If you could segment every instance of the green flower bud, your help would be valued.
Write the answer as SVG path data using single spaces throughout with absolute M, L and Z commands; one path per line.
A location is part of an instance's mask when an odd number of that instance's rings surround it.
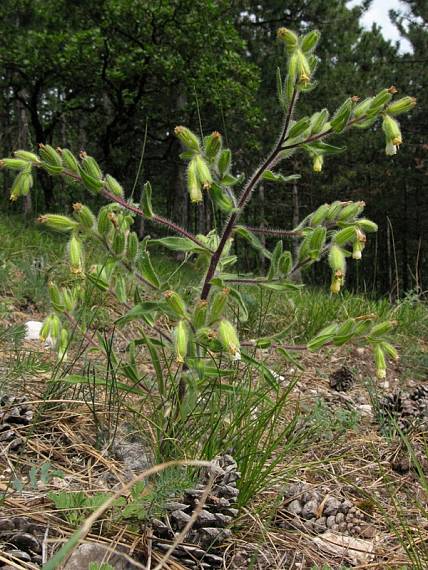
M 333 132 L 339 133 L 343 131 L 347 125 L 351 115 L 354 104 L 353 98 L 350 97 L 341 105 L 335 113 L 330 123 L 331 128 Z
M 227 288 L 223 288 L 225 289 L 215 291 L 210 301 L 210 309 L 209 320 L 210 324 L 218 320 L 222 315 L 229 297 L 230 290 Z
M 222 345 L 224 349 L 234 356 L 236 360 L 240 360 L 240 344 L 238 336 L 235 328 L 229 320 L 222 319 L 218 327 L 218 338 Z
M 72 312 L 74 309 L 76 304 L 76 300 L 75 293 L 69 289 L 65 287 L 62 290 L 62 300 L 65 308 L 68 312 Z
M 16 177 L 12 186 L 11 191 L 10 197 L 11 201 L 15 201 L 18 197 L 27 195 L 32 187 L 33 183 L 33 178 L 30 172 L 21 171 Z
M 49 331 L 49 335 L 55 343 L 57 342 L 60 337 L 61 329 L 61 322 L 58 316 L 53 314 L 50 319 Z
M 402 143 L 402 139 L 401 130 L 398 122 L 394 118 L 387 114 L 385 114 L 383 120 L 382 127 L 385 133 L 387 143 L 391 144 L 397 147 Z
M 48 227 L 54 230 L 68 232 L 77 229 L 79 224 L 77 222 L 66 216 L 55 214 L 46 214 L 38 217 L 38 222 L 44 224 Z
M 139 249 L 139 240 L 138 236 L 135 232 L 131 232 L 128 237 L 127 246 L 127 259 L 132 262 L 134 262 L 138 255 Z
M 336 219 L 340 213 L 342 211 L 343 207 L 342 203 L 339 201 L 334 201 L 329 207 L 329 209 L 326 216 L 326 220 L 328 221 L 332 221 Z
M 309 53 L 315 50 L 316 47 L 320 39 L 321 35 L 319 31 L 315 30 L 308 32 L 302 39 L 301 42 L 301 48 L 304 53 Z
M 52 317 L 52 315 L 49 315 L 44 321 L 40 330 L 39 337 L 41 342 L 45 342 L 48 337 L 50 332 L 50 328 Z
M 180 295 L 176 291 L 169 290 L 164 293 L 164 297 L 167 304 L 173 312 L 177 315 L 181 317 L 187 317 L 186 305 L 184 301 Z
M 384 335 L 389 333 L 392 330 L 396 323 L 393 321 L 384 321 L 373 326 L 371 330 L 370 331 L 369 336 L 372 338 L 380 337 Z
M 365 231 L 369 233 L 376 232 L 377 232 L 378 228 L 377 224 L 374 222 L 368 219 L 362 218 L 363 219 L 358 219 L 357 222 L 358 227 Z
M 122 197 L 124 196 L 124 192 L 123 188 L 119 182 L 113 177 L 111 175 L 107 174 L 105 178 L 106 187 L 112 194 L 116 196 Z
M 326 235 L 327 231 L 325 227 L 319 226 L 314 229 L 310 237 L 309 246 L 311 260 L 312 259 L 316 260 L 320 258 L 321 251 L 324 246 L 326 239 Z
M 321 172 L 322 170 L 323 165 L 324 161 L 324 157 L 321 155 L 315 155 L 313 159 L 313 171 L 317 173 Z
M 200 152 L 200 142 L 198 137 L 189 129 L 183 126 L 177 126 L 174 131 L 175 134 L 185 147 L 192 151 L 196 152 Z
M 49 165 L 56 167 L 61 167 L 63 166 L 61 157 L 57 150 L 55 150 L 52 146 L 48 145 L 40 144 L 39 147 L 39 152 L 41 159 Z
M 333 272 L 340 271 L 344 275 L 346 268 L 346 262 L 344 253 L 341 247 L 333 244 L 330 248 L 329 254 L 328 258 L 329 264 Z
M 187 169 L 187 185 L 189 193 L 190 198 L 192 203 L 197 203 L 202 202 L 203 198 L 201 190 L 201 184 L 198 177 L 197 166 L 195 159 L 192 159 L 189 163 Z
M 346 243 L 354 241 L 356 235 L 356 231 L 354 226 L 350 226 L 342 229 L 335 233 L 333 237 L 334 242 L 338 245 L 341 246 L 345 245 Z
M 397 350 L 396 350 L 394 346 L 387 342 L 381 342 L 381 347 L 386 354 L 391 358 L 395 360 L 399 360 L 399 355 Z
M 320 224 L 325 221 L 327 214 L 329 210 L 330 206 L 329 204 L 322 204 L 312 215 L 310 221 L 311 226 L 316 226 Z
M 301 50 L 297 50 L 296 53 L 297 58 L 296 65 L 297 76 L 299 84 L 306 85 L 310 82 L 311 76 L 311 69 L 308 61 L 305 55 Z
M 71 171 L 72 173 L 77 174 L 79 173 L 79 167 L 78 162 L 75 156 L 67 149 L 61 149 L 61 154 L 63 161 L 63 163 L 67 170 Z
M 353 115 L 355 118 L 359 118 L 365 115 L 369 109 L 372 103 L 373 99 L 372 97 L 365 99 L 356 105 L 353 111 Z
M 195 165 L 197 177 L 200 183 L 202 184 L 203 188 L 210 188 L 213 181 L 210 170 L 205 160 L 200 155 L 196 155 L 191 162 L 195 162 Z
M 338 215 L 337 219 L 342 222 L 354 219 L 356 217 L 361 213 L 365 206 L 365 201 L 360 201 L 358 202 L 353 202 L 345 206 Z
M 71 268 L 72 273 L 80 274 L 83 270 L 83 253 L 82 244 L 80 240 L 73 234 L 68 245 L 69 256 L 70 260 Z
M 21 170 L 27 167 L 28 166 L 28 162 L 29 161 L 16 158 L 5 158 L 0 160 L 0 167 L 2 167 L 14 170 Z
M 102 178 L 102 173 L 101 169 L 96 160 L 92 157 L 87 155 L 83 150 L 80 154 L 82 167 L 85 172 L 91 177 L 98 180 Z
M 63 301 L 62 295 L 58 287 L 55 283 L 51 282 L 48 285 L 48 290 L 51 303 L 55 310 L 56 310 L 60 312 L 64 311 L 65 305 Z
M 14 156 L 18 159 L 21 159 L 29 162 L 36 163 L 40 163 L 40 160 L 38 156 L 34 153 L 24 150 L 18 150 L 14 152 Z
M 95 216 L 88 207 L 78 202 L 73 204 L 74 215 L 83 228 L 88 229 L 92 229 L 95 223 Z
M 98 231 L 102 236 L 106 236 L 112 227 L 112 223 L 110 218 L 108 209 L 105 208 L 101 208 L 98 214 L 97 227 Z
M 397 91 L 392 85 L 390 88 L 384 89 L 377 94 L 372 100 L 368 110 L 370 112 L 375 112 L 380 110 L 380 108 L 387 104 L 392 99 L 392 95 Z
M 186 321 L 180 320 L 177 325 L 174 332 L 174 344 L 176 356 L 176 360 L 178 364 L 183 364 L 187 355 L 188 350 L 189 334 L 188 327 Z
M 126 237 L 124 232 L 119 230 L 116 230 L 113 237 L 112 244 L 112 249 L 115 255 L 117 256 L 121 256 L 124 252 L 126 244 Z
M 320 133 L 327 122 L 329 117 L 329 113 L 327 109 L 322 109 L 322 111 L 315 113 L 311 118 L 311 134 L 316 134 Z
M 222 146 L 222 138 L 220 132 L 215 131 L 210 135 L 204 138 L 204 146 L 205 152 L 207 157 L 212 160 L 216 159 L 221 150 Z
M 208 304 L 207 300 L 199 300 L 196 304 L 193 315 L 192 319 L 192 323 L 195 329 L 197 330 L 203 327 L 206 323 Z
M 332 276 L 332 280 L 331 284 L 330 289 L 333 294 L 338 294 L 340 291 L 344 283 L 344 273 L 340 270 L 338 270 L 333 272 Z
M 374 357 L 376 368 L 376 374 L 379 379 L 382 379 L 386 377 L 386 365 L 384 353 L 381 346 L 378 343 L 373 346 Z
M 282 27 L 277 30 L 277 38 L 283 41 L 286 47 L 287 51 L 291 52 L 298 47 L 298 38 L 297 34 L 288 29 L 284 27 Z
M 388 114 L 393 115 L 397 115 L 408 112 L 415 107 L 416 103 L 416 98 L 408 96 L 406 96 L 390 104 L 386 110 Z

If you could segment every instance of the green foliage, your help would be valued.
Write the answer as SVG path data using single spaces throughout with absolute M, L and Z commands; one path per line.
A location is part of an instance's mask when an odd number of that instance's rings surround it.
M 283 293 L 284 298 L 300 287 L 293 282 L 294 274 L 326 258 L 330 273 L 330 293 L 342 292 L 348 267 L 361 259 L 368 233 L 377 231 L 377 224 L 362 216 L 365 205 L 363 201 L 333 201 L 309 214 L 291 230 L 265 230 L 278 238 L 291 235 L 300 243 L 296 252 L 286 251 L 280 238 L 272 249 L 265 247 L 258 236 L 265 228 L 251 228 L 238 223 L 261 179 L 280 184 L 297 181 L 298 174 L 286 177 L 275 171 L 280 163 L 299 154 L 310 158 L 315 172 L 320 173 L 326 160 L 346 149 L 325 141 L 338 134 L 371 127 L 376 121 L 383 121 L 387 155 L 402 143 L 400 125 L 393 115 L 403 102 L 393 103 L 394 88 L 382 88 L 363 108 L 356 97 L 347 97 L 331 115 L 324 109 L 295 121 L 297 102 L 316 87 L 315 75 L 318 61 L 313 53 L 319 40 L 318 31 L 300 35 L 281 27 L 277 37 L 284 43 L 283 70 L 277 73 L 279 97 L 283 118 L 279 138 L 265 159 L 244 182 L 239 197 L 233 188 L 242 182 L 223 137 L 216 131 L 202 139 L 186 127 L 178 126 L 174 131 L 183 149 L 181 157 L 187 164 L 187 189 L 191 202 L 210 200 L 219 217 L 228 213 L 223 228 L 196 234 L 159 214 L 154 200 L 156 193 L 146 182 L 141 207 L 123 191 L 122 185 L 83 150 L 77 158 L 71 151 L 42 144 L 37 155 L 17 150 L 12 158 L 2 159 L 0 166 L 16 175 L 11 192 L 12 201 L 29 194 L 33 174 L 39 171 L 81 185 L 88 194 L 110 202 L 93 212 L 90 206 L 75 202 L 71 216 L 48 213 L 38 219 L 43 226 L 67 235 L 66 259 L 68 279 L 48 284 L 52 310 L 45 320 L 40 337 L 51 337 L 61 360 L 66 357 L 72 332 L 78 331 L 93 348 L 97 348 L 125 381 L 150 396 L 161 458 L 174 456 L 181 445 L 206 458 L 230 446 L 235 450 L 242 474 L 240 502 L 244 504 L 265 484 L 265 480 L 288 450 L 300 443 L 294 431 L 297 415 L 280 425 L 281 414 L 287 403 L 292 383 L 284 390 L 254 348 L 272 348 L 286 354 L 285 333 L 252 334 L 246 339 L 241 330 L 250 317 L 242 291 L 247 287 Z M 386 357 L 398 356 L 388 337 L 394 323 L 389 320 L 374 320 L 373 315 L 347 316 L 314 333 L 303 349 L 316 350 L 326 345 L 339 346 L 348 342 L 362 341 L 372 347 L 378 376 L 382 379 L 386 373 Z M 94 290 L 100 307 L 113 303 L 120 315 L 113 323 L 129 341 L 125 360 L 113 351 L 110 343 L 99 332 L 95 338 L 89 334 L 89 322 L 81 315 L 94 307 Z M 159 245 L 183 256 L 186 262 L 192 262 L 196 279 L 186 292 L 173 285 L 180 264 L 169 274 L 161 275 L 152 261 Z M 236 267 L 238 259 L 231 249 L 236 238 L 243 239 L 269 262 L 269 269 L 260 275 L 242 276 Z M 54 498 L 77 524 L 82 513 L 97 500 L 78 493 Z M 152 238 L 148 234 L 140 241 L 133 228 L 137 216 L 176 235 Z M 138 350 L 143 347 L 151 360 L 156 379 L 143 378 L 139 369 Z M 94 265 L 91 261 L 90 248 L 105 252 Z M 218 423 L 229 417 L 226 432 Z M 253 374 L 262 378 L 261 384 L 254 386 Z M 75 375 L 68 382 L 82 382 Z
M 72 527 L 77 527 L 81 525 L 85 519 L 90 514 L 103 504 L 110 496 L 105 493 L 97 493 L 91 496 L 87 496 L 84 492 L 80 491 L 72 492 L 60 491 L 58 492 L 52 492 L 48 493 L 49 499 L 53 501 L 55 507 L 58 511 Z M 113 506 L 118 507 L 123 507 L 125 503 L 125 499 L 118 499 Z

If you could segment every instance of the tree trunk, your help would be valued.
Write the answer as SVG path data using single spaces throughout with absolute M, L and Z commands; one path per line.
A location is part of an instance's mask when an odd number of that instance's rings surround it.
M 17 132 L 17 147 L 21 149 L 26 149 L 31 147 L 29 124 L 27 112 L 25 107 L 19 99 L 15 100 L 18 131 Z M 31 191 L 23 198 L 23 211 L 25 217 L 29 217 L 32 215 L 33 211 Z

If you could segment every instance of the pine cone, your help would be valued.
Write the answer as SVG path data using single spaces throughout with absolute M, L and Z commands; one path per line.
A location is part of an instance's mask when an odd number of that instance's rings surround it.
M 31 423 L 33 416 L 33 412 L 32 408 L 27 402 L 27 398 L 23 397 L 9 396 L 5 395 L 0 398 L 0 445 L 7 444 L 8 450 L 12 451 L 18 449 L 22 443 L 22 439 L 19 432 L 21 427 Z
M 330 387 L 337 391 L 346 391 L 350 389 L 353 385 L 355 381 L 354 374 L 348 367 L 344 366 L 338 369 L 330 375 Z
M 9 556 L 26 563 L 31 563 L 41 569 L 42 561 L 42 543 L 45 529 L 40 525 L 35 524 L 29 521 L 24 517 L 13 517 L 9 518 L 0 518 L 0 550 L 4 556 Z M 0 568 L 6 567 L 0 561 Z
M 379 402 L 379 417 L 381 424 L 385 424 L 391 418 L 396 421 L 399 428 L 403 431 L 407 431 L 416 425 L 427 423 L 428 419 L 428 388 L 425 386 L 419 386 L 409 394 L 399 391 L 389 395 L 384 396 Z
M 190 568 L 216 568 L 221 567 L 223 560 L 220 545 L 223 540 L 231 535 L 230 530 L 226 528 L 239 511 L 234 507 L 239 492 L 236 484 L 240 476 L 236 463 L 230 455 L 225 454 L 216 458 L 213 462 L 213 466 L 204 470 L 201 474 L 200 482 L 192 489 L 185 491 L 184 495 L 178 499 L 170 501 L 167 507 L 168 515 L 162 520 L 152 520 L 152 524 L 154 537 L 153 542 L 160 550 L 167 551 L 170 545 L 164 541 L 173 541 L 176 535 L 184 528 L 198 504 L 211 475 L 215 477 L 213 486 L 201 512 L 186 537 L 186 544 L 181 544 L 174 550 L 174 556 Z
M 326 490 L 313 490 L 309 485 L 302 483 L 289 486 L 286 492 L 284 505 L 278 513 L 277 522 L 278 526 L 297 529 L 320 534 L 328 530 L 356 536 L 367 534 L 368 525 L 366 515 L 348 500 L 344 498 L 337 498 L 332 495 L 328 494 Z

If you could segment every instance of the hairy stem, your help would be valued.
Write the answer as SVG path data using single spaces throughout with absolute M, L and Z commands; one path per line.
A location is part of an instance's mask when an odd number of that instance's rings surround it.
M 253 191 L 262 178 L 265 171 L 273 167 L 282 149 L 282 144 L 289 128 L 294 109 L 298 96 L 298 91 L 294 88 L 292 96 L 284 122 L 282 130 L 277 142 L 269 155 L 263 162 L 254 172 L 245 186 L 238 201 L 238 211 L 232 214 L 227 222 L 218 246 L 211 258 L 210 265 L 206 274 L 201 294 L 201 299 L 207 299 L 211 286 L 210 280 L 214 277 L 220 259 L 225 246 L 242 211 L 250 198 Z

